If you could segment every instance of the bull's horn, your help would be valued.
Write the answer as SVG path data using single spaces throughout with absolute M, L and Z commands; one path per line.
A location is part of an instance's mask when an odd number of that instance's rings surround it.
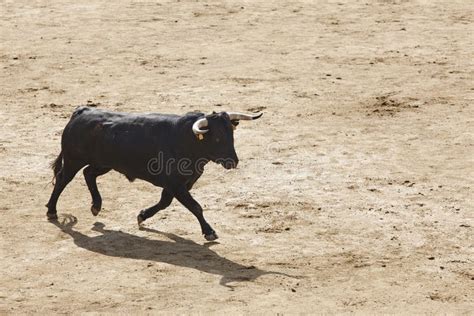
M 227 112 L 227 113 L 229 116 L 231 121 L 234 120 L 254 120 L 259 118 L 264 114 L 262 113 L 247 114 L 235 112 Z
M 199 119 L 193 124 L 192 129 L 194 133 L 194 134 L 199 135 L 204 134 L 208 132 L 208 129 L 200 129 L 208 126 L 208 122 L 206 118 L 202 118 L 200 119 Z

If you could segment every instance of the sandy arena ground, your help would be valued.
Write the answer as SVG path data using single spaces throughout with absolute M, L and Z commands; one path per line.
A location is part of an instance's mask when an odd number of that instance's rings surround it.
M 269 313 L 359 312 L 472 313 L 474 292 L 473 177 L 474 138 L 473 3 L 467 0 L 449 1 L 315 1 L 97 1 L 10 1 L 0 1 L 0 217 L 0 314 L 21 313 Z M 132 184 L 114 171 L 98 179 L 105 209 L 95 218 L 89 210 L 90 197 L 81 172 L 65 191 L 58 204 L 60 224 L 47 222 L 45 205 L 52 190 L 49 163 L 60 152 L 60 135 L 74 108 L 83 103 L 114 111 L 179 113 L 217 110 L 264 111 L 262 120 L 241 123 L 236 133 L 236 148 L 241 160 L 238 170 L 227 171 L 211 163 L 192 192 L 205 209 L 205 216 L 220 236 L 219 243 L 206 243 L 192 214 L 177 202 L 147 221 L 144 230 L 137 229 L 136 213 L 158 201 L 161 189 L 139 180 Z

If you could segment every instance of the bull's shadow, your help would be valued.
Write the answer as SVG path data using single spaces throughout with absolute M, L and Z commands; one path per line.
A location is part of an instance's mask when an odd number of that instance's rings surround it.
M 170 239 L 172 241 L 154 240 L 120 231 L 105 229 L 105 225 L 99 222 L 94 223 L 92 230 L 102 233 L 98 236 L 88 236 L 72 228 L 77 222 L 77 218 L 71 215 L 67 215 L 60 221 L 52 222 L 65 233 L 71 236 L 76 245 L 87 250 L 109 256 L 160 262 L 195 269 L 204 272 L 221 276 L 220 284 L 232 288 L 228 283 L 238 281 L 252 281 L 265 274 L 274 274 L 293 277 L 284 273 L 265 271 L 252 266 L 245 266 L 222 257 L 209 248 L 213 243 L 202 245 L 170 233 L 166 233 L 147 228 L 141 228 L 145 231 L 162 235 Z

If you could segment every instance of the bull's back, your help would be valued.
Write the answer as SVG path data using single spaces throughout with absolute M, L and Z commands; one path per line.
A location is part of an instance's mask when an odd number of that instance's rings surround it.
M 158 156 L 159 152 L 166 152 L 170 150 L 169 145 L 173 137 L 173 127 L 180 116 L 155 114 L 133 114 L 109 112 L 86 107 L 81 107 L 74 112 L 63 133 L 62 144 L 64 154 L 72 159 L 76 159 L 97 167 L 114 169 L 126 175 L 130 178 L 142 178 L 147 176 L 147 165 L 150 160 Z

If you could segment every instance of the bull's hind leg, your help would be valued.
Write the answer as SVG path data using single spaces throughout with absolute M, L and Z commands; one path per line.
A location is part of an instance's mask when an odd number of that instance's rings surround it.
M 155 205 L 146 209 L 141 211 L 137 217 L 138 226 L 139 225 L 148 218 L 154 216 L 157 212 L 166 208 L 170 205 L 173 199 L 173 195 L 166 189 L 163 189 L 160 201 Z
M 93 166 L 89 166 L 83 170 L 85 180 L 92 197 L 92 202 L 91 211 L 94 216 L 98 215 L 101 209 L 102 203 L 102 199 L 98 189 L 96 181 L 97 177 L 106 173 L 110 171 L 110 168 L 98 168 Z
M 74 177 L 81 168 L 85 166 L 85 163 L 75 160 L 71 160 L 64 157 L 64 163 L 61 168 L 59 172 L 55 175 L 56 179 L 55 185 L 47 206 L 48 210 L 46 214 L 49 220 L 53 220 L 57 219 L 57 212 L 56 208 L 59 197 L 62 192 L 67 185 Z

